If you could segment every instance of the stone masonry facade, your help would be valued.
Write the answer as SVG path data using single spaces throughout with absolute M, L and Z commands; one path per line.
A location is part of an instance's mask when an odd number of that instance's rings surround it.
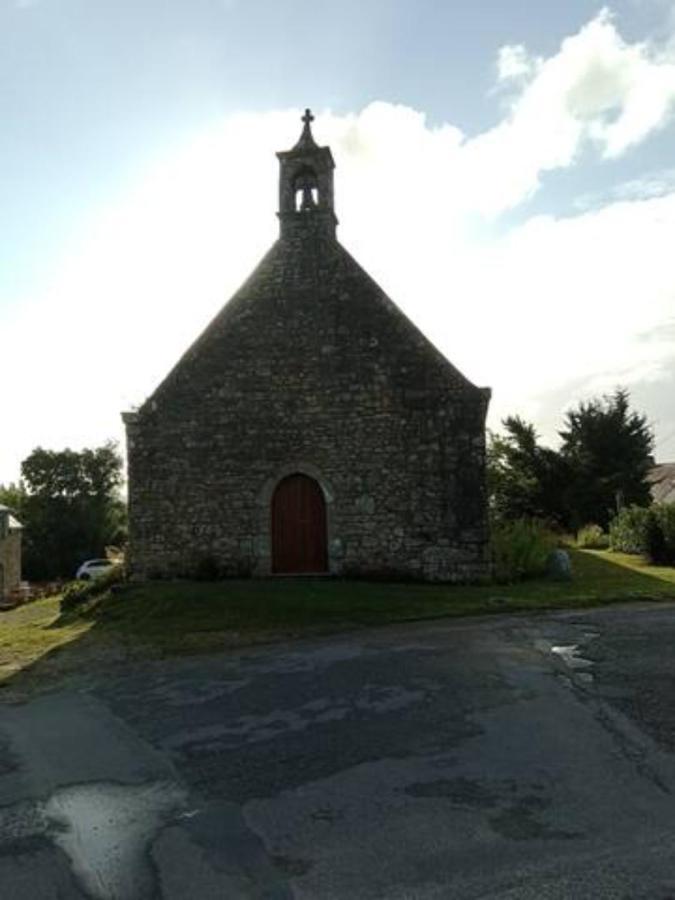
M 455 581 L 473 580 L 489 573 L 487 506 L 485 484 L 485 421 L 490 391 L 473 386 L 425 338 L 337 241 L 332 203 L 332 158 L 328 149 L 315 147 L 307 119 L 301 140 L 293 151 L 281 155 L 281 235 L 257 268 L 139 411 L 123 414 L 127 426 L 130 530 L 129 565 L 134 578 L 183 577 L 206 571 L 225 576 L 265 576 L 271 573 L 270 503 L 276 486 L 285 475 L 303 473 L 319 482 L 326 504 L 329 573 L 346 576 Z M 314 171 L 318 170 L 317 183 L 330 186 L 328 202 L 312 190 Z M 299 182 L 299 209 L 291 206 L 292 187 Z
M 21 528 L 7 508 L 0 506 L 0 603 L 19 587 L 21 580 Z

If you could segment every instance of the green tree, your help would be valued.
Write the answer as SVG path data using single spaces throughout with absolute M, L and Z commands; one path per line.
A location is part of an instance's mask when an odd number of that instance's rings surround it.
M 106 545 L 122 543 L 125 531 L 125 508 L 119 493 L 122 477 L 122 461 L 115 444 L 109 442 L 100 447 L 77 452 L 69 449 L 54 451 L 37 448 L 22 462 L 22 478 L 26 493 L 21 510 L 26 529 L 25 538 L 24 568 L 28 577 L 35 579 L 72 576 L 77 567 L 84 559 L 101 556 Z
M 488 488 L 492 511 L 497 518 L 504 520 L 512 520 L 520 518 L 541 518 L 560 525 L 565 523 L 564 487 L 566 480 L 565 461 L 554 451 L 539 444 L 535 427 L 518 416 L 512 416 L 503 420 L 504 434 L 490 434 L 487 454 Z
M 560 454 L 567 466 L 569 477 L 566 500 L 571 526 L 578 527 L 589 522 L 595 522 L 606 528 L 613 516 L 624 505 L 647 506 L 650 501 L 650 489 L 645 477 L 653 463 L 653 436 L 646 417 L 630 409 L 629 394 L 625 389 L 617 389 L 613 394 L 579 403 L 578 407 L 566 413 L 564 429 L 559 433 L 562 440 Z
M 21 481 L 15 483 L 13 482 L 6 485 L 0 485 L 0 505 L 6 506 L 14 512 L 20 517 L 26 496 L 26 492 L 25 487 Z

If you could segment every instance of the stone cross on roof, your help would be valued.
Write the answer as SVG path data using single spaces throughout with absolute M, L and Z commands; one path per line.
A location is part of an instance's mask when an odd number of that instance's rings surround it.
M 306 149 L 315 148 L 316 146 L 311 129 L 311 124 L 315 118 L 310 109 L 306 107 L 304 115 L 300 118 L 303 123 L 303 129 L 300 137 L 294 149 Z

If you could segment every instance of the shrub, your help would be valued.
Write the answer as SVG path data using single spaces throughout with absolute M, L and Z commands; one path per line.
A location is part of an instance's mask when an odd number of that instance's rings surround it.
M 609 532 L 610 546 L 612 550 L 636 554 L 645 553 L 647 548 L 647 531 L 650 514 L 649 508 L 636 506 L 630 506 L 622 509 L 611 522 Z
M 70 611 L 107 592 L 113 585 L 121 583 L 125 577 L 124 567 L 120 565 L 115 565 L 108 571 L 101 575 L 89 580 L 73 581 L 66 586 L 60 604 L 61 612 Z
M 609 537 L 598 524 L 588 524 L 581 528 L 578 533 L 576 542 L 579 547 L 589 549 L 606 549 L 609 545 Z
M 653 505 L 649 508 L 631 507 L 622 510 L 610 524 L 610 545 L 612 549 L 630 553 L 643 554 L 652 564 L 675 565 L 675 505 L 662 503 Z
M 650 562 L 659 565 L 675 565 L 675 505 L 662 503 L 653 505 L 650 510 L 650 515 L 647 528 L 645 552 Z
M 500 583 L 508 583 L 538 576 L 546 572 L 549 555 L 556 546 L 556 539 L 543 523 L 537 520 L 518 519 L 513 521 L 494 523 L 492 530 L 492 553 L 493 569 L 495 580 Z
M 650 511 L 647 521 L 645 532 L 645 554 L 647 558 L 652 564 L 660 565 L 668 563 L 668 550 L 663 531 L 654 512 Z

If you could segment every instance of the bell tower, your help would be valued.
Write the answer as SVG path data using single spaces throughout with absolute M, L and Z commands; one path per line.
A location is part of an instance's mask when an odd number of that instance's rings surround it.
M 314 117 L 307 108 L 302 118 L 303 128 L 299 140 L 291 150 L 276 153 L 280 163 L 279 200 L 279 213 L 281 238 L 314 235 L 335 238 L 336 226 L 338 221 L 334 211 L 333 173 L 335 165 L 330 148 L 317 146 L 310 127 Z

